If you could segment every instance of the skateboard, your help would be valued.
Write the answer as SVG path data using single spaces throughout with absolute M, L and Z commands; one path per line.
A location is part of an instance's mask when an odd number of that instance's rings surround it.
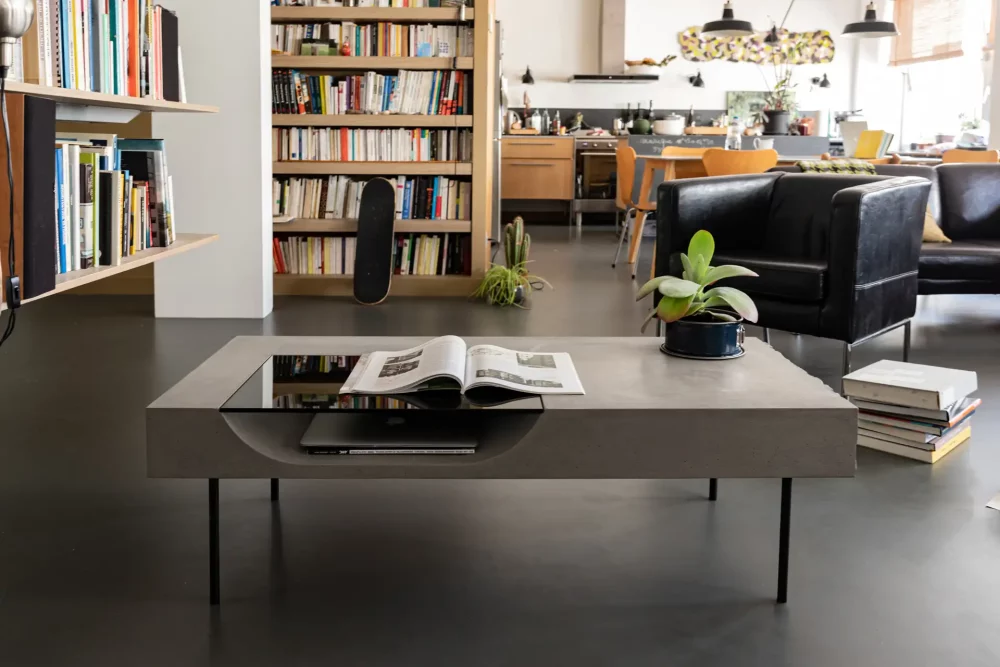
M 359 303 L 365 305 L 376 305 L 384 301 L 389 293 L 393 271 L 395 206 L 396 202 L 396 189 L 388 179 L 376 178 L 367 183 L 363 190 L 360 206 L 356 246 L 354 284 L 354 296 Z

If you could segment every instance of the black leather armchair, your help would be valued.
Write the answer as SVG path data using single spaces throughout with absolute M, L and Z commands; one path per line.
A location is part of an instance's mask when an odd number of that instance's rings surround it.
M 759 326 L 781 330 L 845 341 L 845 368 L 849 368 L 851 347 L 893 329 L 907 325 L 905 357 L 909 347 L 909 321 L 916 312 L 918 268 L 923 222 L 931 185 L 926 179 L 867 176 L 839 176 L 770 173 L 754 175 L 684 180 L 663 183 L 658 192 L 657 275 L 681 275 L 680 256 L 697 230 L 706 229 L 716 237 L 716 255 L 712 265 L 737 264 L 754 270 L 761 277 L 732 279 L 724 283 L 743 290 L 753 297 L 760 312 Z

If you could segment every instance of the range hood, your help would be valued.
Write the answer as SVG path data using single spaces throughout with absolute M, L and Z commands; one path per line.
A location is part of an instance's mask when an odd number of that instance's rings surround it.
M 623 84 L 650 83 L 659 81 L 659 74 L 642 73 L 622 73 L 625 62 L 625 29 L 627 0 L 603 0 L 600 27 L 600 73 L 592 74 L 577 74 L 570 79 L 571 83 L 614 83 Z

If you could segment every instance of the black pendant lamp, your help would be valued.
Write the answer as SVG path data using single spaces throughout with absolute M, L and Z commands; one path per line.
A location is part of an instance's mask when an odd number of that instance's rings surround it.
M 842 35 L 861 38 L 873 38 L 894 37 L 899 35 L 896 24 L 890 21 L 882 21 L 878 20 L 875 2 L 870 2 L 867 8 L 864 21 L 847 24 Z
M 722 37 L 743 37 L 755 34 L 751 23 L 747 21 L 737 20 L 735 17 L 731 2 L 727 0 L 724 6 L 723 15 L 721 20 L 707 22 L 702 29 L 702 36 L 711 38 Z
M 700 88 L 704 88 L 705 84 L 704 80 L 700 71 L 699 71 L 696 76 L 689 76 L 689 82 L 693 87 Z

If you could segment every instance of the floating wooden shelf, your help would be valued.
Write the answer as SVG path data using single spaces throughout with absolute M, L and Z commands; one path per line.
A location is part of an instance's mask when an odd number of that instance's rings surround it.
M 457 58 L 443 57 L 387 57 L 313 56 L 272 55 L 272 68 L 292 68 L 302 70 L 353 70 L 357 69 L 372 70 L 448 70 L 452 69 L 472 70 L 474 61 L 473 57 L 461 57 Z
M 344 383 L 311 383 L 288 381 L 277 381 L 273 383 L 273 396 L 293 395 L 297 394 L 314 395 L 339 395 Z
M 152 248 L 141 251 L 129 257 L 124 258 L 119 266 L 101 266 L 67 273 L 57 276 L 55 289 L 40 296 L 23 301 L 26 303 L 64 292 L 174 256 L 184 253 L 212 242 L 218 239 L 218 235 L 210 234 L 178 234 L 176 240 L 171 246 L 164 248 Z M 5 309 L 5 304 L 0 304 L 0 310 Z
M 465 297 L 471 295 L 479 285 L 480 278 L 468 276 L 393 276 L 389 296 L 410 297 Z M 274 295 L 325 296 L 353 296 L 353 276 L 324 276 L 278 274 L 274 275 Z
M 356 233 L 358 228 L 358 222 L 354 219 L 296 219 L 288 223 L 275 223 L 272 230 L 276 233 L 294 233 L 298 234 L 321 233 Z M 406 219 L 408 220 L 396 220 L 394 225 L 396 233 L 470 233 L 472 228 L 471 221 L 447 220 Z
M 271 20 L 276 23 L 287 22 L 306 22 L 347 21 L 361 22 L 369 21 L 414 22 L 458 22 L 460 16 L 458 8 L 373 8 L 351 7 L 271 7 Z M 476 11 L 472 8 L 466 8 L 465 15 L 466 21 L 474 21 Z
M 86 106 L 124 109 L 142 112 L 201 113 L 217 113 L 219 109 L 213 106 L 132 97 L 45 86 L 12 81 L 8 81 L 5 88 L 9 92 L 22 93 L 54 100 L 58 103 L 79 106 Z
M 303 114 L 274 114 L 272 118 L 272 127 L 317 127 L 400 128 L 469 128 L 473 126 L 473 115 L 421 115 L 357 114 L 335 115 Z
M 427 162 L 375 162 L 343 161 L 338 162 L 290 161 L 273 163 L 272 173 L 276 175 L 418 175 L 467 176 L 472 174 L 472 163 L 439 161 Z

